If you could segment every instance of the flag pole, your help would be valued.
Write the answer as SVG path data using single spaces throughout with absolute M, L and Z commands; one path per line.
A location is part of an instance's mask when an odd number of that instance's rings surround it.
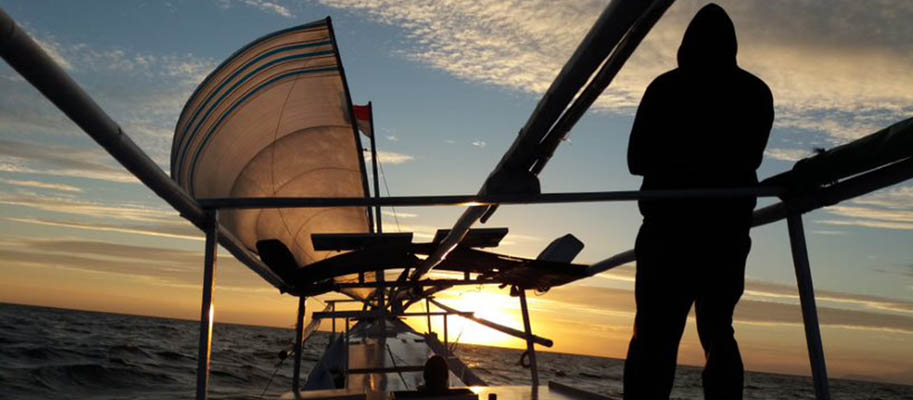
M 373 109 L 372 102 L 369 101 L 368 105 L 371 130 L 370 140 L 372 157 L 373 180 L 374 186 L 374 198 L 380 198 L 379 186 L 378 165 L 378 161 L 376 147 L 376 138 L 375 140 L 376 131 L 373 118 Z M 383 233 L 382 226 L 381 208 L 379 204 L 375 208 L 375 219 L 376 233 Z

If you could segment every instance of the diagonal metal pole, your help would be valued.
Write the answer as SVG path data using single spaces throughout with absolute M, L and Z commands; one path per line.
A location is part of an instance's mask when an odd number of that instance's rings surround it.
M 206 235 L 205 248 L 204 274 L 199 337 L 196 391 L 196 400 L 203 400 L 207 399 L 209 377 L 213 322 L 214 312 L 212 299 L 218 246 L 218 211 L 207 211 L 205 218 L 205 231 Z
M 535 388 L 539 386 L 539 381 L 536 357 L 533 337 L 529 313 L 525 292 L 525 289 L 517 287 L 517 290 L 520 301 L 525 333 L 525 338 L 527 346 L 527 353 L 529 356 L 532 385 Z
M 299 296 L 297 317 L 296 322 L 296 340 L 294 348 L 295 356 L 293 373 L 292 388 L 294 396 L 298 396 L 300 388 L 300 380 L 301 360 L 303 336 L 304 319 L 306 308 L 306 297 L 302 296 Z
M 809 261 L 801 213 L 790 213 L 787 218 L 788 228 L 798 288 L 807 344 L 815 391 L 817 400 L 829 400 L 830 397 L 827 374 L 819 323 L 817 313 Z

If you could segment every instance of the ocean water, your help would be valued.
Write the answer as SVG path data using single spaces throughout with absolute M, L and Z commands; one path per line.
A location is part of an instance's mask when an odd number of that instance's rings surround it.
M 171 399 L 194 398 L 198 323 L 188 321 L 0 304 L 0 399 L 90 398 L 95 399 Z M 288 359 L 277 369 L 278 353 L 291 343 L 295 332 L 285 329 L 215 324 L 209 396 L 214 399 L 270 399 L 290 390 L 292 363 Z M 621 397 L 622 360 L 539 352 L 538 356 L 541 382 L 557 381 L 615 398 Z M 461 344 L 455 352 L 489 384 L 529 384 L 529 372 L 517 365 L 521 351 Z M 758 373 L 747 373 L 745 399 L 814 399 L 811 381 L 806 377 Z M 913 387 L 878 383 L 832 380 L 831 391 L 834 399 L 913 400 Z M 672 399 L 701 399 L 700 370 L 680 366 Z M 303 376 L 317 362 L 329 337 L 319 333 L 307 343 L 303 353 Z

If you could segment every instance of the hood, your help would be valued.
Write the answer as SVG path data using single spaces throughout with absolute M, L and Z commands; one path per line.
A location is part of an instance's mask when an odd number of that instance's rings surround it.
M 722 67 L 736 65 L 737 41 L 734 26 L 730 18 L 723 8 L 715 4 L 708 4 L 697 13 L 688 26 L 685 33 L 677 55 L 679 67 L 689 69 L 718 69 Z

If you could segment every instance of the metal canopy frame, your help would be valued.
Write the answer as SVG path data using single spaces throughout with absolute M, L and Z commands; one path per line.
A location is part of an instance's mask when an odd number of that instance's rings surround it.
M 757 210 L 754 215 L 755 226 L 787 218 L 788 228 L 817 400 L 829 399 L 828 382 L 801 215 L 806 212 L 913 178 L 913 157 L 906 155 L 887 164 L 825 187 L 806 191 L 786 190 L 779 187 L 742 188 L 731 190 L 635 191 L 539 194 L 504 188 L 507 178 L 534 179 L 578 116 L 606 86 L 640 41 L 673 0 L 656 0 L 649 2 L 615 0 L 605 9 L 541 100 L 516 139 L 476 196 L 423 196 L 364 199 L 335 198 L 309 199 L 194 199 L 166 175 L 76 83 L 4 11 L 0 9 L 0 56 L 138 179 L 206 234 L 196 399 L 205 399 L 207 395 L 213 319 L 212 297 L 218 244 L 222 245 L 244 264 L 283 293 L 289 286 L 248 250 L 226 229 L 218 223 L 217 209 L 228 208 L 300 207 L 357 207 L 393 205 L 469 205 L 438 248 L 411 276 L 412 282 L 379 282 L 380 288 L 431 284 L 437 286 L 468 284 L 471 280 L 418 280 L 457 246 L 473 224 L 488 217 L 498 204 L 535 204 L 598 201 L 628 201 L 642 199 L 765 196 L 790 196 L 783 202 Z M 534 354 L 535 336 L 531 333 L 524 289 L 517 290 L 524 316 L 525 337 L 529 351 L 534 383 L 537 379 Z M 588 272 L 592 275 L 633 260 L 630 249 L 593 265 Z M 602 63 L 602 68 L 569 110 L 568 105 Z M 299 333 L 303 322 L 304 298 L 299 296 Z M 346 333 L 350 325 L 346 317 Z

